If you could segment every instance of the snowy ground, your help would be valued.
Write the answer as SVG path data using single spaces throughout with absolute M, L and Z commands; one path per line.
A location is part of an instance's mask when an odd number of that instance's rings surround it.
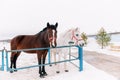
M 118 57 L 120 57 L 120 52 L 118 51 L 112 51 L 111 52 L 110 47 L 106 47 L 105 49 L 101 49 L 101 47 L 97 44 L 96 43 L 95 39 L 93 38 L 89 38 L 88 40 L 88 44 L 85 48 L 84 46 L 84 50 L 91 51 L 95 51 L 99 53 L 107 54 L 108 55 L 112 55 Z M 118 43 L 114 43 L 118 46 L 120 46 L 120 43 L 116 44 Z
M 69 71 L 70 72 L 64 72 L 63 68 L 63 64 L 59 64 L 61 65 L 60 69 L 61 73 L 57 74 L 56 73 L 57 68 L 54 64 L 52 67 L 48 66 L 46 66 L 46 70 L 48 74 L 48 76 L 45 76 L 47 77 L 41 79 L 39 76 L 38 72 L 38 68 L 32 68 L 21 70 L 20 70 L 17 72 L 11 74 L 11 73 L 4 71 L 5 72 L 1 71 L 0 72 L 0 80 L 117 80 L 117 78 L 116 78 L 111 75 L 109 75 L 105 72 L 97 69 L 93 66 L 92 66 L 84 61 L 84 67 L 83 65 L 84 70 L 81 72 L 79 72 L 78 68 L 77 68 L 71 64 L 70 63 L 68 67 Z M 22 53 L 19 58 L 17 63 L 19 67 L 20 66 L 21 66 L 25 65 L 24 66 L 37 64 L 37 59 L 35 54 L 30 54 L 32 55 L 28 54 Z M 105 54 L 106 53 L 108 53 L 107 51 L 108 51 L 107 49 L 101 50 L 98 46 L 93 39 L 90 39 L 91 42 L 90 43 L 87 47 L 84 47 L 85 50 L 96 51 L 101 52 Z M 118 56 L 120 57 L 120 53 L 114 52 L 109 51 L 109 54 L 109 55 Z M 8 50 L 9 48 L 9 44 L 5 43 L 1 43 L 1 45 L 7 48 Z M 78 65 L 78 61 L 73 62 Z M 0 47 L 0 49 L 3 49 L 3 47 Z M 0 60 L 0 65 L 1 63 L 1 62 Z M 1 55 L 0 58 L 1 59 Z
M 48 72 L 48 76 L 42 79 L 43 80 L 117 80 L 115 77 L 111 76 L 106 73 L 102 71 L 97 69 L 90 65 L 85 62 L 84 63 L 84 71 L 80 72 L 79 72 L 77 68 L 72 65 L 69 67 L 69 72 L 66 72 L 68 73 L 62 71 L 62 67 L 61 69 L 61 73 L 57 74 L 56 74 L 54 70 L 55 68 L 54 66 L 50 67 L 48 65 L 46 71 Z M 11 74 L 8 72 L 0 72 L 0 80 L 40 80 L 40 78 L 38 74 L 38 69 L 36 68 L 30 68 L 32 69 L 21 70 L 15 73 Z

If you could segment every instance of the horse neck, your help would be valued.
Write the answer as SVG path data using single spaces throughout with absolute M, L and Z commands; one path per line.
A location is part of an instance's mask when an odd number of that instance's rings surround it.
M 60 36 L 57 41 L 59 46 L 65 45 L 69 45 L 68 42 L 71 41 L 71 37 L 72 33 L 70 30 L 69 32 L 67 32 L 61 35 Z
M 49 45 L 49 42 L 45 41 L 47 40 L 46 35 L 47 37 L 47 32 L 46 31 L 48 30 L 43 30 L 45 31 L 42 31 L 36 34 L 36 36 L 38 41 L 43 43 L 47 45 Z

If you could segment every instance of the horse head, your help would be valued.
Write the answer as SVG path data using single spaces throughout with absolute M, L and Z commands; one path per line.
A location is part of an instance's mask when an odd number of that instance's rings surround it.
M 50 47 L 54 47 L 53 48 L 57 46 L 57 41 L 56 43 L 57 35 L 57 29 L 58 23 L 55 24 L 55 25 L 47 23 L 47 27 L 48 39 L 50 46 Z
M 75 29 L 71 29 L 71 39 L 74 43 L 75 45 L 84 46 L 85 42 L 82 38 L 81 35 L 79 28 L 73 28 Z

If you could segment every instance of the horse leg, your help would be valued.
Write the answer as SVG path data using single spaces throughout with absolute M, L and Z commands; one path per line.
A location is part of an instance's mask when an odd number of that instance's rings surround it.
M 53 51 L 54 50 L 50 49 L 50 61 L 52 61 L 52 59 L 51 59 L 53 55 Z M 52 64 L 49 65 L 52 66 Z
M 10 70 L 11 68 L 10 73 L 13 73 L 13 70 L 12 70 L 14 63 L 14 58 L 16 54 L 16 52 L 12 52 L 11 55 L 10 62 L 11 60 L 10 68 Z
M 54 50 L 54 54 L 53 52 L 54 56 L 54 60 L 56 66 L 57 62 L 56 64 L 56 58 L 57 52 L 55 48 Z
M 45 64 L 44 66 L 45 63 L 47 52 L 46 50 L 44 54 L 43 52 L 43 62 L 42 71 L 44 76 L 47 76 L 47 74 L 45 70 Z
M 51 49 L 50 56 L 51 54 L 50 58 L 51 60 L 53 56 L 54 58 L 53 59 L 55 63 L 55 66 L 57 64 L 56 61 L 56 49 Z M 52 66 L 52 64 L 49 65 Z
M 39 73 L 41 78 L 44 78 L 44 76 L 41 70 L 41 66 L 40 66 L 39 67 Z M 41 65 L 41 60 L 40 58 L 38 64 L 39 62 L 39 65 Z
M 62 57 L 61 53 L 58 52 L 56 53 L 58 56 L 57 55 L 58 59 L 57 61 L 60 61 L 61 59 L 61 55 Z M 57 65 L 57 69 L 56 73 L 60 73 L 59 69 L 60 71 L 60 64 L 58 63 Z
M 68 72 L 67 67 L 67 62 L 64 62 L 64 68 L 65 72 Z M 65 61 L 67 57 L 67 53 L 63 53 L 64 55 L 64 56 Z
M 13 68 L 14 66 L 14 69 L 16 69 L 16 63 L 17 59 L 21 52 L 17 52 L 17 54 L 15 54 L 13 62 L 14 64 Z M 16 72 L 17 70 L 13 70 Z
M 38 61 L 38 65 L 41 65 L 41 61 L 42 57 L 41 53 L 38 52 L 37 55 Z M 39 73 L 41 78 L 44 78 L 44 74 L 43 76 L 41 69 L 41 66 L 39 66 Z

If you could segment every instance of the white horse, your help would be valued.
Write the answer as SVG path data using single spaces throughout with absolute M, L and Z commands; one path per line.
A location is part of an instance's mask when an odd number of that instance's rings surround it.
M 61 34 L 57 41 L 57 46 L 69 46 L 70 45 L 69 42 L 71 42 L 73 46 L 74 45 L 84 46 L 84 42 L 81 36 L 79 28 L 72 28 L 70 29 L 66 32 L 63 34 Z M 69 52 L 69 48 L 58 48 L 54 49 L 51 49 L 51 58 L 53 54 L 54 56 L 54 62 L 59 61 L 62 59 L 63 60 L 65 60 L 69 57 L 66 57 L 70 55 L 68 54 Z M 68 72 L 67 67 L 67 62 L 64 62 L 64 71 L 67 72 Z M 59 72 L 59 67 L 60 69 L 59 64 L 57 64 L 57 68 L 58 70 L 55 72 L 59 73 L 60 71 Z

